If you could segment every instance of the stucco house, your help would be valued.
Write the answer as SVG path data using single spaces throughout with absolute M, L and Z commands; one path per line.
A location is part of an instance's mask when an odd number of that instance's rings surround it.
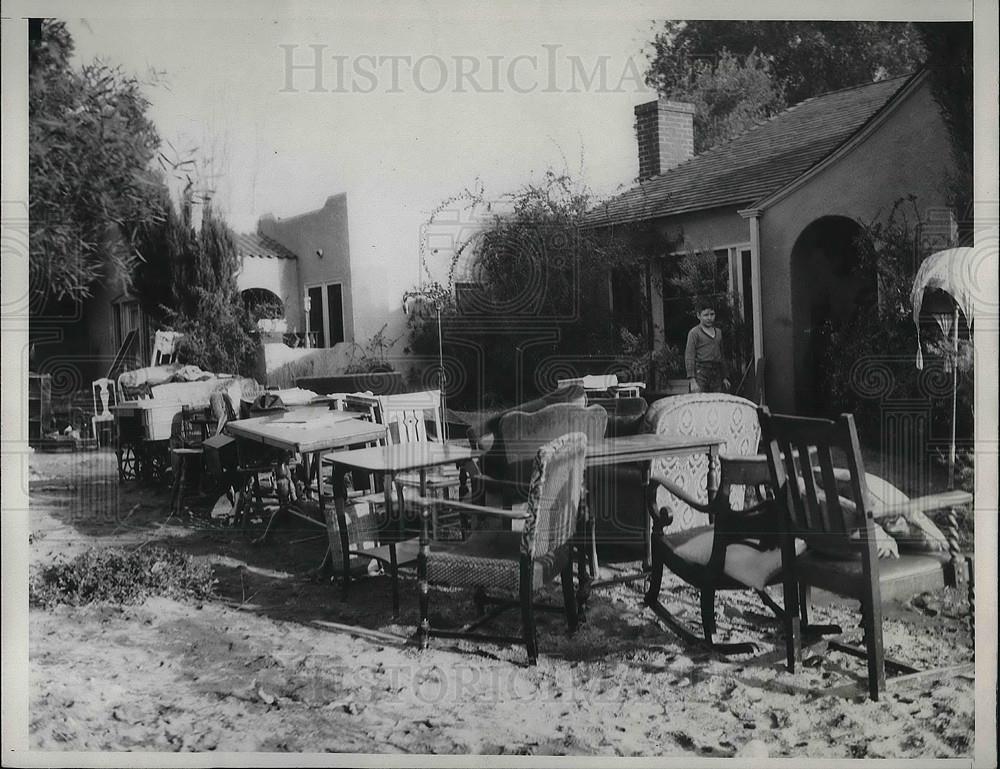
M 241 260 L 241 269 L 237 277 L 237 286 L 242 294 L 266 292 L 281 303 L 288 331 L 310 335 L 310 347 L 330 348 L 339 343 L 354 340 L 354 309 L 346 192 L 328 198 L 320 209 L 281 219 L 268 214 L 258 219 L 257 232 L 237 236 L 237 247 Z
M 940 248 L 950 245 L 953 218 L 948 209 L 947 188 L 953 165 L 948 131 L 932 95 L 927 72 L 866 84 L 810 98 L 701 155 L 693 156 L 693 106 L 663 99 L 635 107 L 640 183 L 590 212 L 589 227 L 611 228 L 646 222 L 664 242 L 664 253 L 655 258 L 654 269 L 669 270 L 672 261 L 685 251 L 714 252 L 728 269 L 729 287 L 738 295 L 753 359 L 762 363 L 764 393 L 772 408 L 808 413 L 819 407 L 814 398 L 816 377 L 823 376 L 812 333 L 824 320 L 848 317 L 856 303 L 873 301 L 877 293 L 874 276 L 861 274 L 856 263 L 854 240 L 861 224 L 888 214 L 896 200 L 914 194 L 923 219 L 940 223 Z M 652 291 L 649 300 L 657 346 L 673 340 L 664 337 L 678 325 L 662 292 Z
M 281 304 L 280 314 L 289 332 L 298 334 L 302 345 L 308 333 L 310 348 L 331 348 L 354 339 L 354 307 L 346 193 L 330 196 L 319 209 L 285 219 L 267 215 L 259 219 L 256 232 L 235 236 L 240 265 L 236 283 L 244 298 L 269 298 L 273 305 Z M 94 379 L 106 376 L 113 366 L 120 372 L 150 364 L 154 326 L 120 275 L 113 275 L 93 285 L 91 297 L 79 303 L 66 302 L 47 316 L 32 321 L 30 366 L 36 372 L 53 375 L 53 395 L 70 395 L 76 392 L 88 392 Z

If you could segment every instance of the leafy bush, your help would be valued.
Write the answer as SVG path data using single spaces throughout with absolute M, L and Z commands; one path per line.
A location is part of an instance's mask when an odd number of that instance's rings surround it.
M 174 598 L 205 599 L 213 594 L 216 582 L 209 564 L 196 561 L 189 555 L 161 547 L 150 547 L 133 550 L 118 548 L 92 548 L 68 561 L 60 561 L 33 571 L 29 578 L 29 605 L 47 609 L 60 604 L 79 606 L 97 602 L 115 604 L 134 604 L 154 595 Z
M 664 246 L 649 224 L 624 225 L 614 230 L 588 228 L 586 216 L 597 202 L 589 189 L 566 174 L 549 170 L 540 182 L 526 184 L 516 191 L 490 200 L 480 185 L 443 202 L 431 215 L 420 254 L 428 281 L 403 297 L 410 306 L 408 352 L 433 360 L 438 354 L 438 310 L 446 358 L 461 376 L 447 379 L 450 399 L 477 408 L 482 402 L 513 403 L 551 385 L 550 376 L 570 376 L 574 368 L 595 365 L 605 369 L 624 354 L 620 330 L 643 322 L 647 301 L 639 285 L 649 258 Z M 456 245 L 447 251 L 446 280 L 427 263 L 437 250 L 427 250 L 427 243 L 444 239 L 435 237 L 438 226 Z M 610 313 L 609 288 L 614 277 L 634 288 L 627 307 L 615 306 Z M 456 208 L 462 210 L 460 229 L 455 226 Z M 465 293 L 455 295 L 456 283 Z
M 388 358 L 388 354 L 399 338 L 389 338 L 386 334 L 388 324 L 386 323 L 363 345 L 353 342 L 350 354 L 350 359 L 344 371 L 345 374 L 383 373 L 394 371 L 393 367 Z
M 878 301 L 860 305 L 851 320 L 837 329 L 829 322 L 820 330 L 825 336 L 825 402 L 836 404 L 838 411 L 853 411 L 861 435 L 879 435 L 884 399 L 924 402 L 930 404 L 933 433 L 949 436 L 951 423 L 951 366 L 958 366 L 957 435 L 959 439 L 972 437 L 973 423 L 972 355 L 968 341 L 961 341 L 958 359 L 935 323 L 921 325 L 921 337 L 925 361 L 925 371 L 917 370 L 914 360 L 917 347 L 917 333 L 913 321 L 910 294 L 918 265 L 941 244 L 924 243 L 917 235 L 922 225 L 915 199 L 911 196 L 897 201 L 885 217 L 863 225 L 856 241 L 859 270 L 874 272 L 878 283 Z M 858 379 L 863 366 L 888 381 L 889 391 L 872 396 Z

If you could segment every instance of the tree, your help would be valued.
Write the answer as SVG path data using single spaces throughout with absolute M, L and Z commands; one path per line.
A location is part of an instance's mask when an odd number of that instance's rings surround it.
M 948 23 L 921 23 L 917 25 L 927 53 L 926 65 L 929 71 L 932 93 L 950 133 L 957 174 L 951 181 L 950 202 L 962 220 L 960 224 L 963 232 L 971 227 L 973 148 L 973 85 L 972 24 L 968 22 Z
M 139 249 L 142 259 L 135 270 L 134 289 L 144 310 L 155 320 L 186 335 L 178 344 L 178 354 L 182 360 L 210 371 L 249 374 L 254 368 L 257 344 L 253 322 L 240 296 L 235 277 L 239 267 L 239 258 L 232 231 L 207 202 L 204 207 L 201 228 L 197 232 L 192 225 L 192 200 L 189 192 L 183 196 L 178 213 L 164 189 L 157 201 L 159 215 L 156 221 L 140 228 Z
M 139 225 L 153 221 L 158 182 L 148 171 L 160 142 L 156 129 L 146 114 L 149 106 L 138 80 L 123 73 L 121 69 L 97 60 L 77 70 L 69 64 L 74 44 L 63 22 L 45 18 L 29 46 L 29 186 L 30 190 L 29 279 L 31 292 L 60 300 L 81 300 L 90 296 L 93 282 L 114 274 L 128 276 L 135 258 L 134 245 Z
M 691 64 L 690 87 L 686 93 L 675 92 L 670 95 L 695 104 L 694 127 L 694 150 L 699 154 L 717 144 L 741 133 L 784 108 L 785 101 L 780 85 L 775 82 L 768 62 L 754 52 L 742 59 L 723 49 L 716 62 L 695 59 Z
M 490 390 L 485 397 L 510 402 L 513 397 L 552 384 L 537 379 L 556 358 L 583 363 L 588 359 L 600 360 L 602 367 L 619 358 L 623 371 L 648 343 L 648 329 L 628 329 L 628 322 L 609 308 L 609 284 L 616 273 L 632 283 L 630 317 L 644 319 L 645 298 L 639 284 L 657 239 L 646 224 L 629 225 L 615 230 L 587 228 L 585 216 L 596 202 L 590 190 L 567 174 L 549 170 L 540 182 L 526 184 L 515 192 L 490 200 L 479 186 L 445 202 L 431 216 L 427 231 L 434 234 L 436 226 L 450 228 L 456 206 L 464 205 L 462 221 L 478 221 L 482 225 L 462 238 L 451 255 L 446 282 L 434 281 L 427 262 L 434 254 L 422 253 L 429 280 L 425 286 L 407 293 L 411 352 L 430 357 L 437 355 L 437 315 L 440 308 L 445 341 L 458 342 L 451 350 L 478 350 L 479 359 L 459 361 L 468 372 L 474 364 L 486 367 L 468 381 L 482 381 Z M 458 280 L 470 290 L 463 300 L 454 293 Z M 644 336 L 642 342 L 635 344 L 635 331 Z M 439 223 L 437 217 L 444 212 L 447 222 Z M 632 332 L 631 338 L 621 334 L 623 328 Z M 463 264 L 469 274 L 459 275 Z
M 926 53 L 915 25 L 901 22 L 736 21 L 666 21 L 653 39 L 650 65 L 646 75 L 647 83 L 671 98 L 696 102 L 709 100 L 714 80 L 705 76 L 709 73 L 728 81 L 737 76 L 732 59 L 739 63 L 742 81 L 753 85 L 742 97 L 718 101 L 716 116 L 735 114 L 731 127 L 722 124 L 714 140 L 723 142 L 748 126 L 748 122 L 738 116 L 769 117 L 785 106 L 822 93 L 915 71 Z M 769 73 L 771 86 L 764 85 L 763 72 Z M 740 97 L 739 89 L 729 90 L 734 97 Z

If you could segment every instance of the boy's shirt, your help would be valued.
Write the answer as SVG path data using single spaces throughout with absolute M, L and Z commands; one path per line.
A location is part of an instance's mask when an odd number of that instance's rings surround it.
M 685 352 L 685 365 L 688 378 L 693 378 L 696 374 L 697 365 L 705 363 L 718 363 L 725 374 L 726 365 L 722 350 L 722 332 L 718 327 L 714 328 L 715 336 L 710 336 L 700 324 L 689 330 Z

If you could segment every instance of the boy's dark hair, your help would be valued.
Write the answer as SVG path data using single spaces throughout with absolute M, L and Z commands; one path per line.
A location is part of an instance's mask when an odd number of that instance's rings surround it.
M 696 301 L 696 312 L 699 314 L 705 310 L 709 310 L 716 311 L 715 305 L 709 298 L 703 298 Z

